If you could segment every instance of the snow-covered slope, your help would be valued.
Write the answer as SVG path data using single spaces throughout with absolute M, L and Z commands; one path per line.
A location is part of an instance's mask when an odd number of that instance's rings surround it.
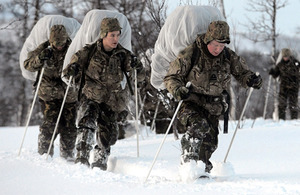
M 253 129 L 251 127 L 253 120 L 247 120 L 242 123 L 242 128 L 238 130 L 226 163 L 223 162 L 236 125 L 236 121 L 230 121 L 229 134 L 219 133 L 219 147 L 212 157 L 214 168 L 211 174 L 214 178 L 191 181 L 186 173 L 187 169 L 180 166 L 180 141 L 174 139 L 173 135 L 168 135 L 160 153 L 147 181 L 144 182 L 158 148 L 163 139 L 164 135 L 157 135 L 151 132 L 146 133 L 147 128 L 142 128 L 139 144 L 139 157 L 137 157 L 137 147 L 136 134 L 119 141 L 112 149 L 108 164 L 108 171 L 94 170 L 88 168 L 83 165 L 79 165 L 67 162 L 59 157 L 58 140 L 56 140 L 54 157 L 47 160 L 45 155 L 41 156 L 37 154 L 37 143 L 38 127 L 34 126 L 29 128 L 26 136 L 21 155 L 17 156 L 24 132 L 24 127 L 0 127 L 0 194 L 32 194 L 73 194 L 139 194 L 206 194 L 265 194 L 292 194 L 300 194 L 300 140 L 300 121 L 284 121 L 276 122 L 269 120 L 256 119 Z M 134 128 L 128 130 L 128 134 L 134 132 Z

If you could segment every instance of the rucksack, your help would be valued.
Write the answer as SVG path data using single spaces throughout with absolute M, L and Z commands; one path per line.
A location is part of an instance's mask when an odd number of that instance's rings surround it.
M 22 74 L 25 79 L 28 79 L 34 81 L 38 78 L 37 76 L 38 72 L 31 72 L 25 69 L 24 66 L 24 62 L 27 58 L 28 57 L 28 53 L 34 50 L 41 44 L 50 39 L 50 30 L 53 25 L 59 24 L 64 25 L 71 40 L 72 39 L 74 38 L 77 32 L 80 27 L 80 24 L 76 19 L 72 18 L 68 18 L 64 16 L 58 15 L 47 15 L 43 17 L 35 24 L 35 25 L 24 43 L 22 49 L 20 53 L 19 61 Z
M 176 59 L 179 52 L 194 42 L 198 34 L 205 33 L 210 22 L 217 20 L 224 20 L 224 19 L 221 13 L 216 7 L 208 6 L 179 6 L 168 16 L 163 27 L 160 32 L 157 40 L 155 44 L 154 53 L 151 58 L 152 59 L 151 66 L 151 74 L 150 81 L 153 86 L 157 89 L 165 89 L 164 85 L 163 80 L 168 71 L 170 62 Z
M 126 16 L 121 13 L 115 11 L 94 9 L 88 12 L 84 18 L 81 26 L 69 47 L 66 55 L 64 61 L 63 70 L 71 61 L 71 59 L 74 54 L 88 44 L 92 44 L 96 42 L 100 37 L 100 28 L 101 22 L 103 18 L 110 17 L 117 18 L 122 28 L 119 43 L 125 48 L 130 51 L 132 50 L 131 41 L 131 27 Z M 62 76 L 62 80 L 66 83 L 68 83 L 67 77 Z

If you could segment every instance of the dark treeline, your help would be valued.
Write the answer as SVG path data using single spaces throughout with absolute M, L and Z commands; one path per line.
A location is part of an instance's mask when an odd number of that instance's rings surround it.
M 129 1 L 123 0 L 89 0 L 85 1 L 73 0 L 59 0 L 55 1 L 39 0 L 12 0 L 8 2 L 0 4 L 0 19 L 1 23 L 0 30 L 0 84 L 1 88 L 0 103 L 0 126 L 22 126 L 26 123 L 33 97 L 32 81 L 24 79 L 21 73 L 19 65 L 19 55 L 25 40 L 33 27 L 38 20 L 45 15 L 50 15 L 57 14 L 75 18 L 81 23 L 86 13 L 93 9 L 101 9 L 114 10 L 124 14 L 129 20 L 132 30 L 132 40 L 133 52 L 143 58 L 144 67 L 149 68 L 151 63 L 151 56 L 157 38 L 166 18 L 168 7 L 164 0 Z M 255 91 L 252 96 L 245 114 L 247 118 L 254 118 L 263 116 L 263 109 L 267 90 L 268 76 L 268 71 L 271 64 L 270 60 L 270 56 L 261 54 L 257 51 L 247 52 L 239 51 L 239 54 L 245 58 L 251 69 L 256 70 L 261 74 L 264 80 L 263 90 Z M 233 120 L 238 117 L 243 107 L 247 94 L 247 90 L 241 88 L 233 81 L 232 85 L 236 103 L 234 107 L 236 116 L 232 116 Z M 41 116 L 39 109 L 38 102 L 36 102 L 31 119 L 30 125 L 37 125 Z M 270 91 L 268 107 L 266 117 L 271 119 L 273 110 L 273 100 L 277 93 Z

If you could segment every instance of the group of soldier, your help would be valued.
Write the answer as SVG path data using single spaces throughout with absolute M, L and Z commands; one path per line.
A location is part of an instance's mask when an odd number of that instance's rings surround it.
M 161 102 L 157 120 L 156 131 L 162 133 L 178 101 L 184 101 L 178 113 L 178 124 L 173 128 L 180 127 L 182 152 L 181 157 L 181 163 L 200 160 L 206 165 L 205 170 L 208 174 L 212 168 L 210 157 L 217 148 L 219 131 L 218 127 L 219 119 L 228 109 L 226 98 L 232 75 L 245 88 L 252 87 L 259 90 L 262 85 L 262 77 L 249 69 L 244 59 L 225 45 L 230 43 L 229 26 L 225 21 L 214 21 L 209 24 L 206 33 L 198 35 L 194 43 L 183 50 L 178 54 L 177 59 L 170 63 L 170 68 L 164 80 L 167 91 L 157 91 L 149 82 L 150 71 L 128 50 L 123 47 L 119 42 L 122 29 L 117 18 L 104 18 L 101 23 L 100 37 L 95 43 L 87 45 L 73 55 L 70 63 L 63 69 L 64 57 L 71 42 L 64 25 L 52 25 L 49 40 L 41 44 L 34 50 L 28 53 L 28 57 L 24 62 L 24 66 L 28 71 L 39 72 L 44 68 L 44 73 L 38 92 L 39 100 L 43 114 L 43 119 L 38 137 L 38 153 L 42 155 L 47 153 L 54 128 L 67 85 L 61 78 L 71 79 L 72 86 L 68 93 L 56 135 L 60 134 L 60 156 L 68 160 L 74 158 L 74 149 L 76 149 L 75 163 L 80 163 L 92 168 L 97 167 L 103 170 L 107 170 L 107 163 L 111 148 L 117 141 L 120 128 L 125 128 L 121 125 L 128 118 L 129 79 L 125 87 L 121 85 L 125 74 L 130 80 L 135 79 L 140 83 L 140 92 L 147 100 L 143 106 L 149 106 L 145 113 L 152 121 L 157 101 Z M 294 67 L 296 61 L 292 58 L 285 58 L 291 55 L 288 49 L 283 56 L 283 60 L 270 73 L 275 77 L 280 76 L 282 81 L 281 92 L 280 117 L 285 119 L 285 99 L 289 97 L 292 102 L 291 107 L 296 108 L 296 102 L 298 91 L 294 85 L 299 85 L 299 68 Z M 295 108 L 292 112 L 292 118 L 297 118 L 297 111 Z M 94 153 L 93 160 L 90 164 L 90 153 L 92 149 Z M 174 97 L 165 101 L 167 97 L 166 93 L 170 93 Z M 287 84 L 286 78 L 295 84 Z M 50 153 L 52 157 L 54 151 L 52 146 Z M 138 74 L 134 79 L 135 69 Z M 290 76 L 287 70 L 295 75 Z

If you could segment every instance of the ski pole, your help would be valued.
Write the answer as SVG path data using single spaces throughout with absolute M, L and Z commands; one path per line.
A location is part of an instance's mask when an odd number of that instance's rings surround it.
M 139 120 L 141 118 L 141 114 L 142 115 L 144 123 L 145 128 L 146 126 L 146 120 L 144 112 L 144 107 L 146 99 L 146 94 L 143 99 L 142 101 L 141 98 L 141 94 L 139 89 L 139 99 L 141 103 L 141 107 L 139 115 Z M 149 136 L 148 133 L 147 129 L 146 128 L 146 132 L 147 138 Z
M 150 132 L 152 132 L 154 127 L 155 122 L 157 115 L 160 102 L 160 99 L 157 103 L 154 115 L 151 125 L 150 130 Z
M 183 100 L 180 100 L 178 104 L 174 114 L 168 127 L 165 134 L 163 139 L 157 151 L 153 161 L 146 178 L 144 182 L 146 182 L 150 174 L 155 163 L 161 149 L 165 141 L 170 129 L 171 129 L 171 127 L 175 119 L 180 108 L 182 103 L 183 103 Z M 189 88 L 191 84 L 189 81 L 185 86 Z
M 228 149 L 226 155 L 224 159 L 224 163 L 226 163 L 227 158 L 232 145 L 234 139 L 238 128 L 240 124 L 240 122 L 243 116 L 249 100 L 251 95 L 253 91 L 253 88 L 251 87 L 247 98 L 245 103 L 241 114 L 237 125 L 234 133 L 232 138 Z
M 136 105 L 135 103 L 136 107 L 136 118 L 135 123 L 137 138 L 137 157 L 139 157 L 139 130 L 138 121 L 139 117 L 138 108 L 138 101 L 137 86 L 137 70 L 135 69 L 134 68 L 135 72 L 135 101 Z
M 48 158 L 51 148 L 52 147 L 55 136 L 57 129 L 60 119 L 62 112 L 64 107 L 65 101 L 67 97 L 68 92 L 71 84 L 71 82 L 73 78 L 73 76 L 70 76 L 66 91 L 64 97 L 61 107 L 57 120 L 54 131 L 52 137 L 48 150 L 46 158 L 47 161 L 48 159 Z
M 28 129 L 29 124 L 33 110 L 36 100 L 37 96 L 40 86 L 44 72 L 44 66 L 41 70 L 38 83 L 35 93 L 33 101 L 31 107 L 29 115 L 26 123 L 25 130 L 21 144 L 19 151 L 18 156 L 20 156 L 22 147 L 24 142 L 25 137 Z
M 268 101 L 268 97 L 270 89 L 271 81 L 271 74 L 269 77 L 267 90 L 265 102 L 264 107 L 263 115 L 263 119 L 265 119 L 266 112 Z

